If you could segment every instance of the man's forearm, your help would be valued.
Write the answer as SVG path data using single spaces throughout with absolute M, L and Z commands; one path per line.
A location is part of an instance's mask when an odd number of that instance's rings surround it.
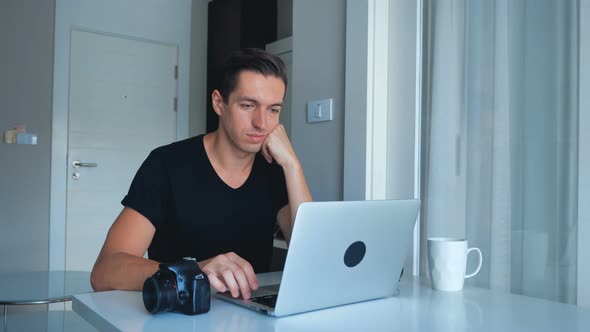
M 116 253 L 100 258 L 94 268 L 91 275 L 91 283 L 94 291 L 121 290 L 142 290 L 143 284 L 145 280 L 156 272 L 159 268 L 159 263 L 155 261 L 125 253 Z
M 290 236 L 293 229 L 296 213 L 300 203 L 312 201 L 312 197 L 307 184 L 302 167 L 299 162 L 283 167 L 285 173 L 285 177 L 288 194 L 290 214 L 289 223 L 290 221 L 289 233 L 286 235 L 289 242 Z

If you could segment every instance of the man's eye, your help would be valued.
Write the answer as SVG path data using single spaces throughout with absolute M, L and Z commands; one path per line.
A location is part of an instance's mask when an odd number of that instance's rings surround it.
M 281 109 L 277 108 L 272 108 L 271 111 L 273 113 L 280 113 Z
M 241 107 L 245 109 L 250 109 L 254 108 L 254 105 L 252 104 L 242 104 Z

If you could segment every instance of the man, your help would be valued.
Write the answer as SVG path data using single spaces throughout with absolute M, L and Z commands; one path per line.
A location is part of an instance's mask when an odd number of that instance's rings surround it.
M 132 183 L 128 194 L 122 201 L 124 208 L 111 227 L 92 271 L 91 284 L 96 291 L 116 289 L 123 290 L 141 290 L 144 280 L 158 270 L 159 262 L 179 260 L 183 257 L 195 257 L 201 270 L 208 275 L 211 285 L 218 291 L 230 290 L 234 298 L 241 294 L 246 300 L 258 286 L 255 272 L 264 272 L 269 266 L 272 249 L 272 234 L 275 221 L 289 242 L 297 209 L 301 203 L 312 199 L 301 167 L 279 118 L 287 82 L 284 63 L 277 57 L 258 49 L 246 49 L 235 53 L 227 59 L 220 89 L 212 92 L 212 106 L 219 117 L 219 128 L 214 132 L 174 143 L 154 150 L 139 169 Z M 142 258 L 147 249 L 150 259 Z

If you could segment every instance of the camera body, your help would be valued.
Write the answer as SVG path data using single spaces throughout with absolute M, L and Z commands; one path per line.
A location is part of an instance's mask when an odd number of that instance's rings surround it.
M 179 312 L 188 315 L 194 315 L 208 312 L 210 308 L 210 285 L 207 275 L 200 270 L 195 260 L 185 258 L 180 261 L 169 263 L 161 263 L 158 271 L 144 282 L 142 293 L 143 297 L 144 305 L 147 311 L 154 314 L 160 312 Z

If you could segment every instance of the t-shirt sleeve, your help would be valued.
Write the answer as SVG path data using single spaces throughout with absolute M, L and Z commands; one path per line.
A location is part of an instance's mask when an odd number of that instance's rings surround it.
M 273 210 L 275 217 L 281 208 L 288 204 L 288 195 L 284 173 L 282 167 L 274 162 L 271 164 L 272 174 L 272 188 L 273 206 Z
M 132 182 L 128 193 L 121 202 L 122 205 L 133 209 L 146 217 L 156 228 L 165 220 L 167 201 L 169 197 L 169 186 L 165 167 L 162 154 L 156 149 L 150 153 L 150 154 L 140 167 L 135 176 Z

